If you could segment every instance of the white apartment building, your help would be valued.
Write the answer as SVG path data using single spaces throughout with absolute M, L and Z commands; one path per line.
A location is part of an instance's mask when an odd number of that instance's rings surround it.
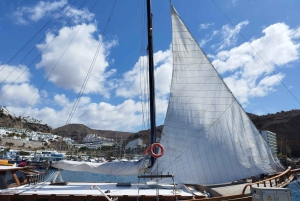
M 277 143 L 276 134 L 270 131 L 266 130 L 261 130 L 260 132 L 263 138 L 268 144 L 273 154 L 273 155 L 277 155 L 278 150 L 277 147 Z

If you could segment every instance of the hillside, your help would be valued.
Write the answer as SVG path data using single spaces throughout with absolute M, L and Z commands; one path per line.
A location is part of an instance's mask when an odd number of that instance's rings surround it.
M 129 142 L 134 140 L 140 138 L 143 140 L 143 143 L 149 145 L 150 143 L 150 129 L 148 130 L 143 130 L 136 133 L 130 136 L 126 139 L 124 143 L 125 143 L 125 145 Z M 161 134 L 163 129 L 163 125 L 156 127 L 156 137 L 159 138 L 161 137 Z
M 278 151 L 280 151 L 281 145 L 283 145 L 283 149 L 285 149 L 286 145 L 291 148 L 292 152 L 292 156 L 299 157 L 300 157 L 300 110 L 292 110 L 290 111 L 284 111 L 278 112 L 275 114 L 271 114 L 259 116 L 258 115 L 248 114 L 251 119 L 256 126 L 259 130 L 268 130 L 277 134 L 277 139 Z
M 71 124 L 57 128 L 53 130 L 47 124 L 29 123 L 22 123 L 21 118 L 14 118 L 9 115 L 7 116 L 0 112 L 0 127 L 23 128 L 35 131 L 45 132 L 49 132 L 66 137 L 71 137 L 77 143 L 81 141 L 87 134 L 96 134 L 103 137 L 114 139 L 117 137 L 119 143 L 122 139 L 126 145 L 128 142 L 138 138 L 142 138 L 145 144 L 150 144 L 150 130 L 143 130 L 136 133 L 114 131 L 108 130 L 98 130 L 92 129 L 82 124 Z M 253 114 L 248 113 L 250 118 L 259 130 L 268 130 L 273 132 L 277 134 L 278 150 L 280 151 L 282 144 L 284 150 L 287 145 L 292 151 L 292 156 L 296 157 L 300 157 L 300 110 L 292 110 L 290 111 L 282 111 L 275 114 L 261 115 L 261 116 Z M 160 138 L 163 126 L 157 126 L 157 137 Z
M 52 131 L 52 128 L 46 124 L 33 123 L 29 123 L 29 122 L 25 120 L 21 121 L 23 120 L 19 117 L 13 117 L 10 115 L 5 115 L 5 114 L 0 112 L 0 127 L 4 127 L 20 129 L 30 129 L 28 130 L 43 132 L 48 133 Z
M 282 111 L 275 114 L 271 114 L 259 116 L 254 114 L 248 113 L 248 115 L 258 130 L 268 130 L 277 134 L 277 139 L 278 151 L 280 151 L 281 144 L 283 141 L 283 152 L 284 152 L 286 145 L 292 150 L 291 155 L 295 157 L 300 157 L 300 110 L 293 110 L 289 111 Z M 143 130 L 129 137 L 126 142 L 139 138 L 139 137 L 143 139 L 144 143 L 148 144 L 149 140 L 150 130 Z M 163 126 L 159 126 L 157 129 L 157 137 L 159 137 L 162 132 Z
M 115 141 L 116 137 L 119 143 L 122 139 L 124 140 L 128 138 L 129 136 L 133 134 L 133 133 L 128 132 L 124 132 L 105 130 L 98 130 L 92 129 L 82 124 L 69 124 L 55 129 L 51 132 L 54 134 L 59 135 L 64 137 L 68 137 L 72 138 L 76 143 L 82 142 L 80 141 L 88 134 L 97 134 L 97 135 L 102 137 L 114 139 Z

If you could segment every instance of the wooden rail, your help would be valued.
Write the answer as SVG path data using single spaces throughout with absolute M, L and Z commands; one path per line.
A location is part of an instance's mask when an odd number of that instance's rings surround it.
M 289 180 L 292 173 L 291 168 L 292 167 L 288 167 L 287 170 L 286 170 L 278 175 L 275 176 L 264 180 L 248 184 L 245 185 L 242 192 L 244 194 L 248 186 L 249 187 L 250 185 L 250 189 L 253 185 L 257 185 L 258 187 L 263 184 L 264 187 L 267 187 L 267 183 L 269 183 L 270 187 L 272 187 L 274 182 L 277 187 L 282 183 L 286 183 L 285 182 L 288 178 Z
M 291 173 L 294 173 L 292 174 L 300 172 L 300 168 L 296 169 L 291 170 Z

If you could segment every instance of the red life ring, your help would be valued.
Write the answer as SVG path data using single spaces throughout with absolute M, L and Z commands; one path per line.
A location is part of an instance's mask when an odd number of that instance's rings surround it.
M 151 147 L 148 147 L 144 150 L 143 155 L 146 156 L 150 148 Z
M 158 143 L 153 143 L 150 147 L 150 153 L 152 157 L 157 158 L 161 157 L 164 153 L 164 149 L 162 145 Z M 154 151 L 154 147 L 156 147 L 160 148 L 161 152 L 157 154 L 155 153 L 154 153 L 153 149 Z

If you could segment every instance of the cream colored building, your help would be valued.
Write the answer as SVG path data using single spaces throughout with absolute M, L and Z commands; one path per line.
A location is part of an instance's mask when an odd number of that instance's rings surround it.
M 277 155 L 278 150 L 277 147 L 277 143 L 276 134 L 270 131 L 266 130 L 261 130 L 260 132 L 265 141 L 267 142 L 271 150 L 274 155 Z

